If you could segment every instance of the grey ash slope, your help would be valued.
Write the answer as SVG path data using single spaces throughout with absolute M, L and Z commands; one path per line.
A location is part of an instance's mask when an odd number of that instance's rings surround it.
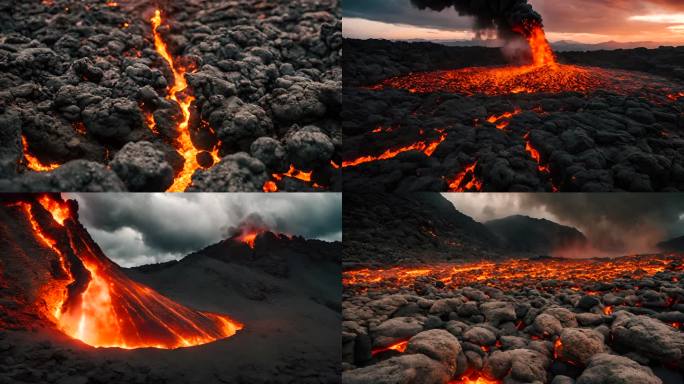
M 675 238 L 674 238 L 663 241 L 657 244 L 658 248 L 664 251 L 669 252 L 684 252 L 684 236 L 680 236 Z
M 485 226 L 501 237 L 507 249 L 512 251 L 521 252 L 528 252 L 544 254 L 548 253 L 554 250 L 575 247 L 583 247 L 587 245 L 588 240 L 580 231 L 575 228 L 561 225 L 545 219 L 537 219 L 521 215 L 515 215 L 500 219 L 484 222 Z

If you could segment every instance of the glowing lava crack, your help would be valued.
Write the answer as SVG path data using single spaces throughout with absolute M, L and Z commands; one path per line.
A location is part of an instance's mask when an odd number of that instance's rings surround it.
M 39 198 L 37 202 L 23 201 L 16 204 L 22 208 L 37 240 L 54 253 L 65 278 L 55 278 L 42 284 L 40 299 L 46 309 L 44 317 L 51 321 L 64 333 L 93 347 L 116 347 L 128 349 L 150 347 L 170 349 L 200 345 L 234 335 L 243 325 L 224 315 L 192 310 L 165 297 L 148 287 L 129 279 L 119 267 L 107 258 L 78 223 L 68 203 L 46 195 Z M 36 210 L 44 209 L 52 214 L 53 222 L 49 229 L 36 218 Z
M 161 11 L 157 9 L 151 21 L 153 30 L 155 48 L 158 53 L 168 64 L 173 74 L 174 82 L 169 91 L 168 99 L 177 102 L 181 109 L 183 118 L 178 127 L 179 136 L 176 140 L 176 148 L 183 157 L 185 161 L 182 169 L 176 176 L 172 185 L 167 191 L 170 192 L 182 192 L 190 185 L 192 176 L 195 171 L 201 167 L 197 159 L 197 155 L 202 151 L 196 148 L 192 142 L 189 129 L 190 111 L 190 106 L 194 100 L 193 96 L 183 94 L 187 87 L 187 83 L 184 77 L 186 70 L 176 64 L 158 30 L 162 23 Z M 218 150 L 214 149 L 211 153 L 215 163 L 219 161 Z M 148 125 L 154 126 L 154 121 L 150 122 L 148 118 Z

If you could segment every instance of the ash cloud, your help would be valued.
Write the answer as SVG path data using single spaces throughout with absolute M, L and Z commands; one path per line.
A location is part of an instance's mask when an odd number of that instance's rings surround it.
M 475 23 L 474 28 L 476 31 L 497 30 L 499 37 L 508 40 L 520 35 L 517 31 L 522 28 L 526 31 L 530 25 L 542 25 L 542 18 L 540 14 L 536 12 L 526 0 L 503 0 L 499 1 L 477 0 L 411 0 L 412 4 L 420 10 L 429 9 L 440 12 L 448 8 L 453 7 L 460 15 L 473 17 Z
M 178 259 L 191 252 L 232 236 L 242 225 L 257 225 L 277 232 L 332 241 L 341 239 L 341 195 L 334 193 L 296 193 L 268 195 L 263 193 L 197 194 L 175 194 L 153 193 L 129 194 L 109 193 L 85 194 L 68 194 L 63 197 L 79 200 L 79 218 L 107 255 L 122 266 L 132 266 Z

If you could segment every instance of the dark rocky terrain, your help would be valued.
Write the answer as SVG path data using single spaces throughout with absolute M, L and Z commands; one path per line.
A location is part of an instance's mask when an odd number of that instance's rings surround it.
M 669 252 L 684 252 L 684 236 L 674 238 L 658 243 L 658 247 L 664 251 Z
M 107 2 L 100 0 L 52 0 L 23 2 L 1 0 L 0 5 L 0 132 L 3 144 L 0 153 L 0 191 L 163 191 L 169 188 L 187 161 L 198 162 L 187 174 L 193 181 L 186 189 L 197 191 L 261 191 L 267 181 L 275 182 L 280 190 L 341 190 L 341 175 L 335 164 L 340 158 L 341 25 L 339 3 L 334 0 L 307 1 L 201 0 L 147 2 L 138 0 Z M 158 5 L 162 18 L 158 31 L 175 64 L 173 68 L 156 47 L 151 20 Z M 188 88 L 177 93 L 178 102 L 173 100 L 174 72 L 184 73 Z M 285 174 L 291 168 L 310 174 L 308 178 L 273 176 Z M 180 102 L 190 100 L 188 128 L 181 127 L 185 117 Z M 192 157 L 178 143 L 186 136 L 191 140 Z
M 378 282 L 355 281 L 346 285 L 343 300 L 343 384 L 393 383 L 452 384 L 548 383 L 559 384 L 681 384 L 684 367 L 684 307 L 683 266 L 681 258 L 663 260 L 658 273 L 626 269 L 623 277 L 611 279 L 596 275 L 595 280 L 522 278 L 519 285 L 509 287 L 505 270 L 482 281 L 444 284 L 437 276 L 423 275 L 396 282 L 389 276 Z M 540 268 L 548 268 L 544 260 L 536 261 Z M 452 266 L 467 268 L 468 263 Z M 659 264 L 650 260 L 651 267 Z
M 444 191 L 452 189 L 451 182 L 461 173 L 472 167 L 466 178 L 474 181 L 457 187 L 462 191 L 676 191 L 684 189 L 684 141 L 681 136 L 684 125 L 684 98 L 678 93 L 684 91 L 684 47 L 663 47 L 653 50 L 640 49 L 590 52 L 564 52 L 556 54 L 559 63 L 598 67 L 617 73 L 606 76 L 630 89 L 599 89 L 588 92 L 522 93 L 493 96 L 460 94 L 443 92 L 413 93 L 389 87 L 379 89 L 371 87 L 386 79 L 411 73 L 481 66 L 500 66 L 508 63 L 498 48 L 450 47 L 429 43 L 412 43 L 371 40 L 364 41 L 346 39 L 345 43 L 343 104 L 344 161 L 349 162 L 364 156 L 379 156 L 385 152 L 417 143 L 440 143 L 433 151 L 426 151 L 424 145 L 388 159 L 344 167 L 344 189 L 350 191 Z M 511 117 L 501 118 L 504 113 L 512 113 Z
M 39 243 L 27 224 L 15 221 L 23 217 L 20 210 L 4 205 L 16 197 L 5 196 L 0 214 L 1 249 L 3 253 L 14 256 L 0 260 L 0 383 L 57 383 L 61 384 L 114 383 L 330 383 L 339 382 L 340 330 L 340 260 L 341 244 L 287 237 L 267 232 L 257 235 L 253 249 L 235 238 L 230 238 L 189 255 L 180 261 L 125 270 L 125 274 L 136 283 L 141 283 L 178 303 L 204 311 L 227 314 L 244 324 L 244 328 L 230 337 L 194 347 L 174 349 L 141 348 L 129 350 L 117 348 L 94 348 L 65 335 L 36 310 L 36 293 L 49 286 L 45 279 L 58 274 L 58 264 L 54 253 Z M 49 214 L 35 204 L 33 214 L 53 237 L 61 230 L 55 225 L 49 225 Z

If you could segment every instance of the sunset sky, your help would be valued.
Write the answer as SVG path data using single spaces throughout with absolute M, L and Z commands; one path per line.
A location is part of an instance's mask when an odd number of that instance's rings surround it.
M 565 1 L 551 0 L 528 0 L 543 18 L 549 41 L 570 40 L 585 43 L 596 43 L 609 41 L 626 42 L 638 42 L 649 41 L 672 45 L 684 45 L 684 0 L 569 0 Z M 396 40 L 411 39 L 422 39 L 435 41 L 473 39 L 475 34 L 472 28 L 472 18 L 459 16 L 452 7 L 440 12 L 429 10 L 419 10 L 411 5 L 410 0 L 345 0 L 343 8 L 343 30 L 345 37 L 356 38 L 380 38 Z

